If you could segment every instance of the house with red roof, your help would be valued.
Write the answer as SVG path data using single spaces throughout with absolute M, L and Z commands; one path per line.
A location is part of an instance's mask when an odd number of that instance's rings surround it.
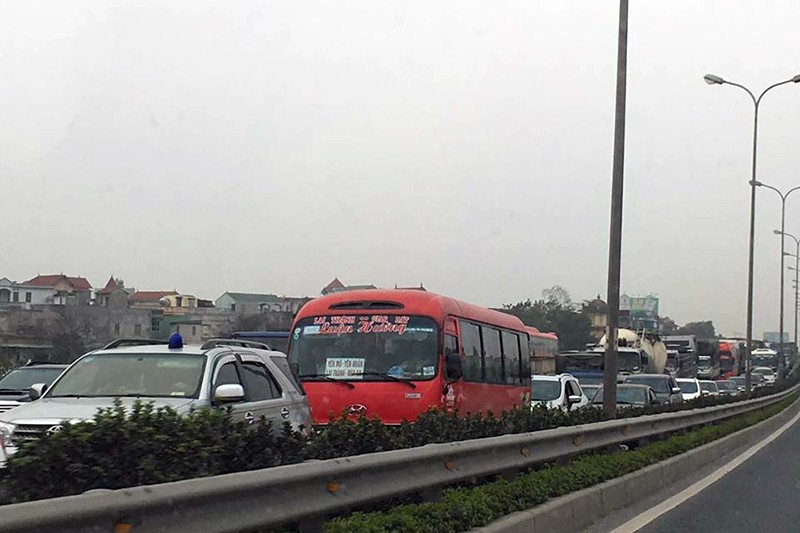
M 172 290 L 174 291 L 136 291 L 128 296 L 128 303 L 130 308 L 140 309 L 161 310 L 168 305 L 167 298 L 171 296 L 178 296 L 179 292 Z
M 52 291 L 52 299 L 49 303 L 53 305 L 87 305 L 91 302 L 93 289 L 92 286 L 87 279 L 79 276 L 68 276 L 63 274 L 43 275 L 40 274 L 33 278 L 21 284 L 24 287 L 29 287 L 37 289 L 46 289 Z
M 128 306 L 128 297 L 136 291 L 132 288 L 126 288 L 123 280 L 116 278 L 112 275 L 104 287 L 96 292 L 95 305 L 103 307 L 108 307 L 120 309 Z

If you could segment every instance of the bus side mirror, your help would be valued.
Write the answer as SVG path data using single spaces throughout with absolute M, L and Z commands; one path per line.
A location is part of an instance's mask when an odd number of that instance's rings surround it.
M 463 374 L 461 359 L 458 353 L 451 353 L 446 354 L 445 358 L 446 374 L 447 379 L 453 380 L 457 380 L 461 378 Z

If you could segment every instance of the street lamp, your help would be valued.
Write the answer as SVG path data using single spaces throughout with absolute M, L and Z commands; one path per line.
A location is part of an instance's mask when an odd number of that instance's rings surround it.
M 753 303 L 754 248 L 755 230 L 755 209 L 756 187 L 757 153 L 758 124 L 759 108 L 762 99 L 767 92 L 774 88 L 784 84 L 800 82 L 800 74 L 786 80 L 771 85 L 762 91 L 758 97 L 748 88 L 740 84 L 728 81 L 718 76 L 711 74 L 706 74 L 703 79 L 710 85 L 730 85 L 744 90 L 750 97 L 754 105 L 754 119 L 751 176 L 750 184 L 751 189 L 748 269 L 747 304 L 745 369 L 746 367 L 746 390 L 749 394 L 751 389 L 750 356 L 752 349 Z
M 780 322 L 779 329 L 779 351 L 780 353 L 778 371 L 778 379 L 782 380 L 784 366 L 783 361 L 784 303 L 784 294 L 785 290 L 784 283 L 785 265 L 784 260 L 786 255 L 792 255 L 785 252 L 785 239 L 781 238 L 780 282 L 780 290 L 779 303 L 780 309 L 779 318 Z M 789 195 L 800 188 L 800 186 L 792 188 L 785 193 L 783 193 L 777 188 L 754 179 L 754 185 L 757 187 L 764 187 L 777 193 L 781 200 L 781 230 L 773 230 L 776 235 L 785 236 L 785 213 L 786 201 Z
M 800 239 L 793 235 L 785 232 L 779 232 L 778 230 L 774 230 L 774 234 L 781 234 L 785 237 L 791 238 L 796 243 L 796 252 L 793 254 L 789 252 L 784 252 L 784 256 L 795 257 L 795 267 L 789 266 L 789 270 L 795 271 L 795 278 L 793 281 L 793 287 L 795 291 L 795 306 L 794 329 L 794 344 L 800 346 L 798 343 L 798 309 L 797 307 L 799 294 L 798 293 L 798 286 L 800 283 L 800 279 L 798 279 L 798 272 L 800 272 Z
M 798 299 L 800 295 L 798 292 L 798 287 L 800 284 L 800 239 L 791 234 L 783 232 L 783 236 L 792 238 L 796 245 L 796 254 L 786 254 L 795 257 L 795 267 L 788 266 L 788 268 L 795 271 L 795 277 L 793 285 L 795 294 L 794 330 L 794 341 L 796 346 L 800 349 L 800 344 L 798 341 Z

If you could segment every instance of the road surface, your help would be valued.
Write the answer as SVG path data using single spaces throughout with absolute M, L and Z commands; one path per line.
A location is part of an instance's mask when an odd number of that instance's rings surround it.
M 794 417 L 784 431 L 732 470 L 698 492 L 697 488 L 722 473 L 718 469 L 730 461 L 735 461 L 738 454 L 733 455 L 724 463 L 715 465 L 715 470 L 703 472 L 693 483 L 674 496 L 673 502 L 678 504 L 646 524 L 641 524 L 645 517 L 653 518 L 658 509 L 654 504 L 668 501 L 665 497 L 658 502 L 650 501 L 650 506 L 628 514 L 629 521 L 615 524 L 613 519 L 591 527 L 590 531 L 613 531 L 617 533 L 694 533 L 800 533 L 800 418 Z

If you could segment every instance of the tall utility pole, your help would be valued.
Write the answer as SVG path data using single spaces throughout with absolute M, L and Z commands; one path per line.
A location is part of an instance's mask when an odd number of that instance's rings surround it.
M 800 343 L 798 343 L 798 314 L 800 302 L 798 299 L 800 296 L 798 293 L 800 280 L 800 240 L 795 235 L 781 231 L 782 238 L 789 237 L 796 243 L 796 250 L 794 254 L 786 252 L 785 255 L 795 258 L 795 267 L 787 267 L 795 272 L 794 285 L 793 283 L 794 293 L 794 344 L 796 348 L 800 348 Z M 798 352 L 793 351 L 793 355 Z M 794 359 L 791 361 L 794 363 Z
M 620 0 L 619 17 L 615 121 L 610 228 L 607 291 L 607 318 L 606 345 L 603 386 L 603 409 L 610 418 L 616 417 L 616 399 L 618 356 L 618 348 L 617 344 L 619 320 L 622 223 L 624 180 L 624 163 L 626 107 L 627 48 L 628 26 L 628 0 Z
M 778 381 L 782 380 L 784 373 L 784 357 L 783 353 L 784 343 L 784 304 L 785 282 L 785 256 L 789 254 L 785 250 L 785 222 L 786 202 L 790 194 L 795 191 L 800 189 L 800 186 L 795 187 L 784 193 L 777 188 L 759 181 L 755 181 L 755 186 L 760 187 L 764 187 L 773 191 L 781 198 L 781 226 L 780 230 L 774 230 L 774 233 L 781 236 L 780 261 L 780 281 L 779 285 L 780 289 L 779 300 L 779 342 Z
M 750 205 L 749 245 L 748 266 L 747 299 L 745 367 L 746 371 L 745 381 L 747 394 L 751 392 L 751 368 L 750 361 L 752 350 L 753 308 L 754 249 L 755 231 L 755 208 L 757 180 L 757 160 L 759 113 L 759 106 L 765 94 L 773 88 L 786 84 L 800 82 L 800 74 L 788 79 L 771 85 L 762 91 L 758 97 L 748 88 L 740 84 L 726 80 L 713 74 L 706 74 L 703 79 L 710 85 L 730 85 L 743 90 L 748 94 L 754 104 L 752 148 L 751 177 L 749 184 L 751 188 Z

